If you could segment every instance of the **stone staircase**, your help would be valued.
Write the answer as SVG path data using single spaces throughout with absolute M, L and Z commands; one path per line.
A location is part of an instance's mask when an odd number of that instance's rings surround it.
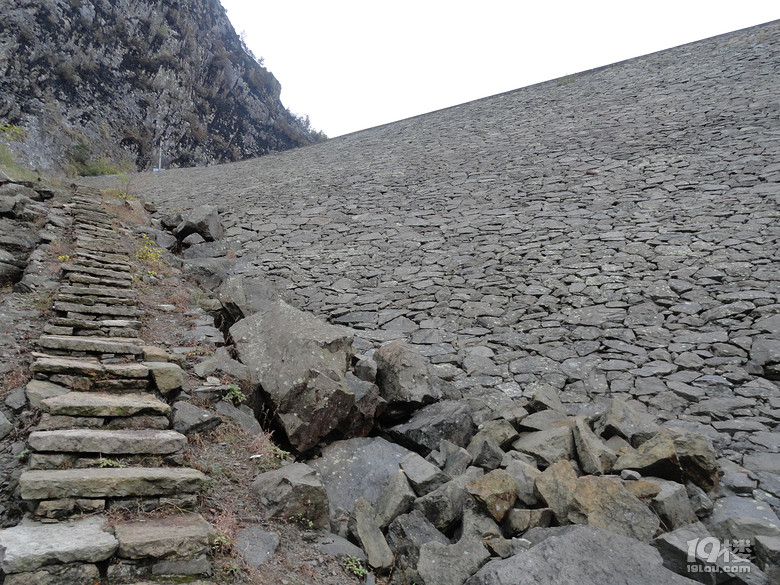
M 202 472 L 183 466 L 186 437 L 170 429 L 170 406 L 164 397 L 181 387 L 184 375 L 178 365 L 169 362 L 163 349 L 148 346 L 138 337 L 140 312 L 133 287 L 133 263 L 116 241 L 133 237 L 116 227 L 112 217 L 102 208 L 99 191 L 81 188 L 70 202 L 73 219 L 73 258 L 63 258 L 63 280 L 52 305 L 56 316 L 45 327 L 32 367 L 33 379 L 26 388 L 30 407 L 40 409 L 42 418 L 28 437 L 29 465 L 19 479 L 20 492 L 32 513 L 17 526 L 0 532 L 0 569 L 5 575 L 5 585 L 64 585 L 131 584 L 153 579 L 155 583 L 194 582 L 212 574 L 208 554 L 213 536 L 210 524 L 193 511 L 208 479 Z

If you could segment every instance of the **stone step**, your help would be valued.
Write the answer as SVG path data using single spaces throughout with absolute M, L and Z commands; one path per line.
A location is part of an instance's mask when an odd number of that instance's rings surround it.
M 68 280 L 73 283 L 111 287 L 119 287 L 130 288 L 133 283 L 130 281 L 98 277 L 75 273 L 68 273 Z
M 126 271 L 109 270 L 109 269 L 86 266 L 79 264 L 65 263 L 61 265 L 61 270 L 66 273 L 70 273 L 73 272 L 95 276 L 123 280 L 132 280 L 132 274 Z
M 104 379 L 118 378 L 125 379 L 143 379 L 148 377 L 149 373 L 148 367 L 138 363 L 116 364 L 103 364 L 93 358 L 72 358 L 53 356 L 33 351 L 32 357 L 36 358 L 31 367 L 32 374 L 47 375 L 55 374 L 94 377 L 100 376 Z
M 140 415 L 125 417 L 79 417 L 64 415 L 54 415 L 43 413 L 39 422 L 32 430 L 37 431 L 43 431 L 73 429 L 133 430 L 168 430 L 171 424 L 167 416 L 159 415 Z
M 38 343 L 41 348 L 69 351 L 79 351 L 106 354 L 116 354 L 137 356 L 142 355 L 143 351 L 137 339 L 127 338 L 53 335 L 44 335 L 39 338 Z
M 169 405 L 150 394 L 112 394 L 101 392 L 73 392 L 41 400 L 41 409 L 45 412 L 52 415 L 63 415 L 79 417 L 124 417 L 140 415 L 168 415 L 170 411 Z
M 114 525 L 115 535 L 119 543 L 117 556 L 124 559 L 177 559 L 190 558 L 208 552 L 214 536 L 214 528 L 199 514 L 191 513 L 137 521 L 119 522 Z
M 36 470 L 22 472 L 19 480 L 22 500 L 44 500 L 68 498 L 111 498 L 174 495 L 196 493 L 204 489 L 209 478 L 199 471 L 191 468 L 96 468 L 92 469 Z
M 61 318 L 51 319 L 52 326 L 77 330 L 98 332 L 103 329 L 129 328 L 136 330 L 140 329 L 142 324 L 139 320 L 118 319 L 90 320 Z
M 102 297 L 83 295 L 70 295 L 60 293 L 53 298 L 56 301 L 72 303 L 83 305 L 92 306 L 97 304 L 114 305 L 135 306 L 137 303 L 136 299 L 132 298 Z
M 59 288 L 59 293 L 69 295 L 80 296 L 84 295 L 89 296 L 94 296 L 98 297 L 102 296 L 114 298 L 124 298 L 133 299 L 137 298 L 137 292 L 131 289 L 111 287 L 79 287 L 66 285 Z
M 89 258 L 101 261 L 108 260 L 112 262 L 128 264 L 129 254 L 122 252 L 110 253 L 106 252 L 102 252 L 98 254 L 84 251 L 79 254 L 78 257 L 83 258 Z
M 110 558 L 118 548 L 118 540 L 111 534 L 106 518 L 89 517 L 84 519 L 60 522 L 55 524 L 34 522 L 27 520 L 17 526 L 0 530 L 0 548 L 3 552 L 0 563 L 0 569 L 7 575 L 29 573 L 47 565 L 73 563 L 96 563 Z M 36 583 L 39 581 L 29 580 L 28 583 Z M 24 578 L 15 582 L 24 583 Z
M 167 430 L 100 430 L 78 429 L 73 430 L 39 431 L 33 432 L 29 435 L 28 442 L 29 448 L 36 452 L 77 453 L 98 453 L 104 455 L 146 454 L 162 455 L 180 452 L 186 445 L 187 441 L 185 436 L 175 431 Z
M 128 273 L 132 271 L 132 266 L 128 263 L 116 263 L 105 259 L 97 260 L 99 259 L 79 257 L 70 262 L 75 266 L 79 266 L 103 269 Z
M 154 581 L 137 581 L 132 583 L 128 583 L 128 585 L 182 585 L 183 582 L 180 580 L 159 580 L 155 579 Z M 218 585 L 212 581 L 194 580 L 196 581 L 185 581 L 184 583 L 187 585 Z
M 112 337 L 138 338 L 138 331 L 134 328 L 128 328 L 124 326 L 116 327 L 108 327 L 100 329 L 76 329 L 72 327 L 65 327 L 48 324 L 44 326 L 44 333 L 51 335 L 81 336 Z M 139 339 L 137 343 L 143 343 Z

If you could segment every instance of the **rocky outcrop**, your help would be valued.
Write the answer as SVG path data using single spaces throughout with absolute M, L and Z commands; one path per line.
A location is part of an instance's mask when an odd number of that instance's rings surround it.
M 0 31 L 0 122 L 20 127 L 21 137 L 8 145 L 36 168 L 58 169 L 68 165 L 80 173 L 106 172 L 99 169 L 126 165 L 143 169 L 158 165 L 158 148 L 162 147 L 164 166 L 187 166 L 237 160 L 307 144 L 314 141 L 305 124 L 285 109 L 279 98 L 281 85 L 251 54 L 235 32 L 218 0 L 200 0 L 185 3 L 157 0 L 107 2 L 98 0 L 36 2 L 13 0 L 3 4 L 3 25 Z

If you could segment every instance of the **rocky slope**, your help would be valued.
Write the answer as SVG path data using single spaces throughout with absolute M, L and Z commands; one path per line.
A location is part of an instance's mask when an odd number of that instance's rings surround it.
M 173 0 L 44 0 L 9 0 L 3 3 L 3 18 L 0 22 L 0 125 L 13 124 L 24 131 L 10 146 L 20 158 L 39 168 L 58 168 L 75 162 L 87 166 L 99 160 L 141 169 L 156 165 L 160 144 L 166 166 L 188 166 L 238 160 L 303 145 L 313 141 L 307 127 L 280 103 L 281 84 L 245 49 L 218 0 L 195 0 L 184 2 Z

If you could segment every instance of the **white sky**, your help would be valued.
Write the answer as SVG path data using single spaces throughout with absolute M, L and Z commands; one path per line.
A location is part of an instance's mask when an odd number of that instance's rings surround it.
M 295 114 L 309 114 L 313 127 L 333 137 L 637 56 L 780 18 L 780 2 L 761 0 L 655 0 L 651 2 L 591 0 L 470 0 L 391 0 L 221 0 L 238 34 L 244 32 L 247 44 L 282 84 L 282 102 Z

